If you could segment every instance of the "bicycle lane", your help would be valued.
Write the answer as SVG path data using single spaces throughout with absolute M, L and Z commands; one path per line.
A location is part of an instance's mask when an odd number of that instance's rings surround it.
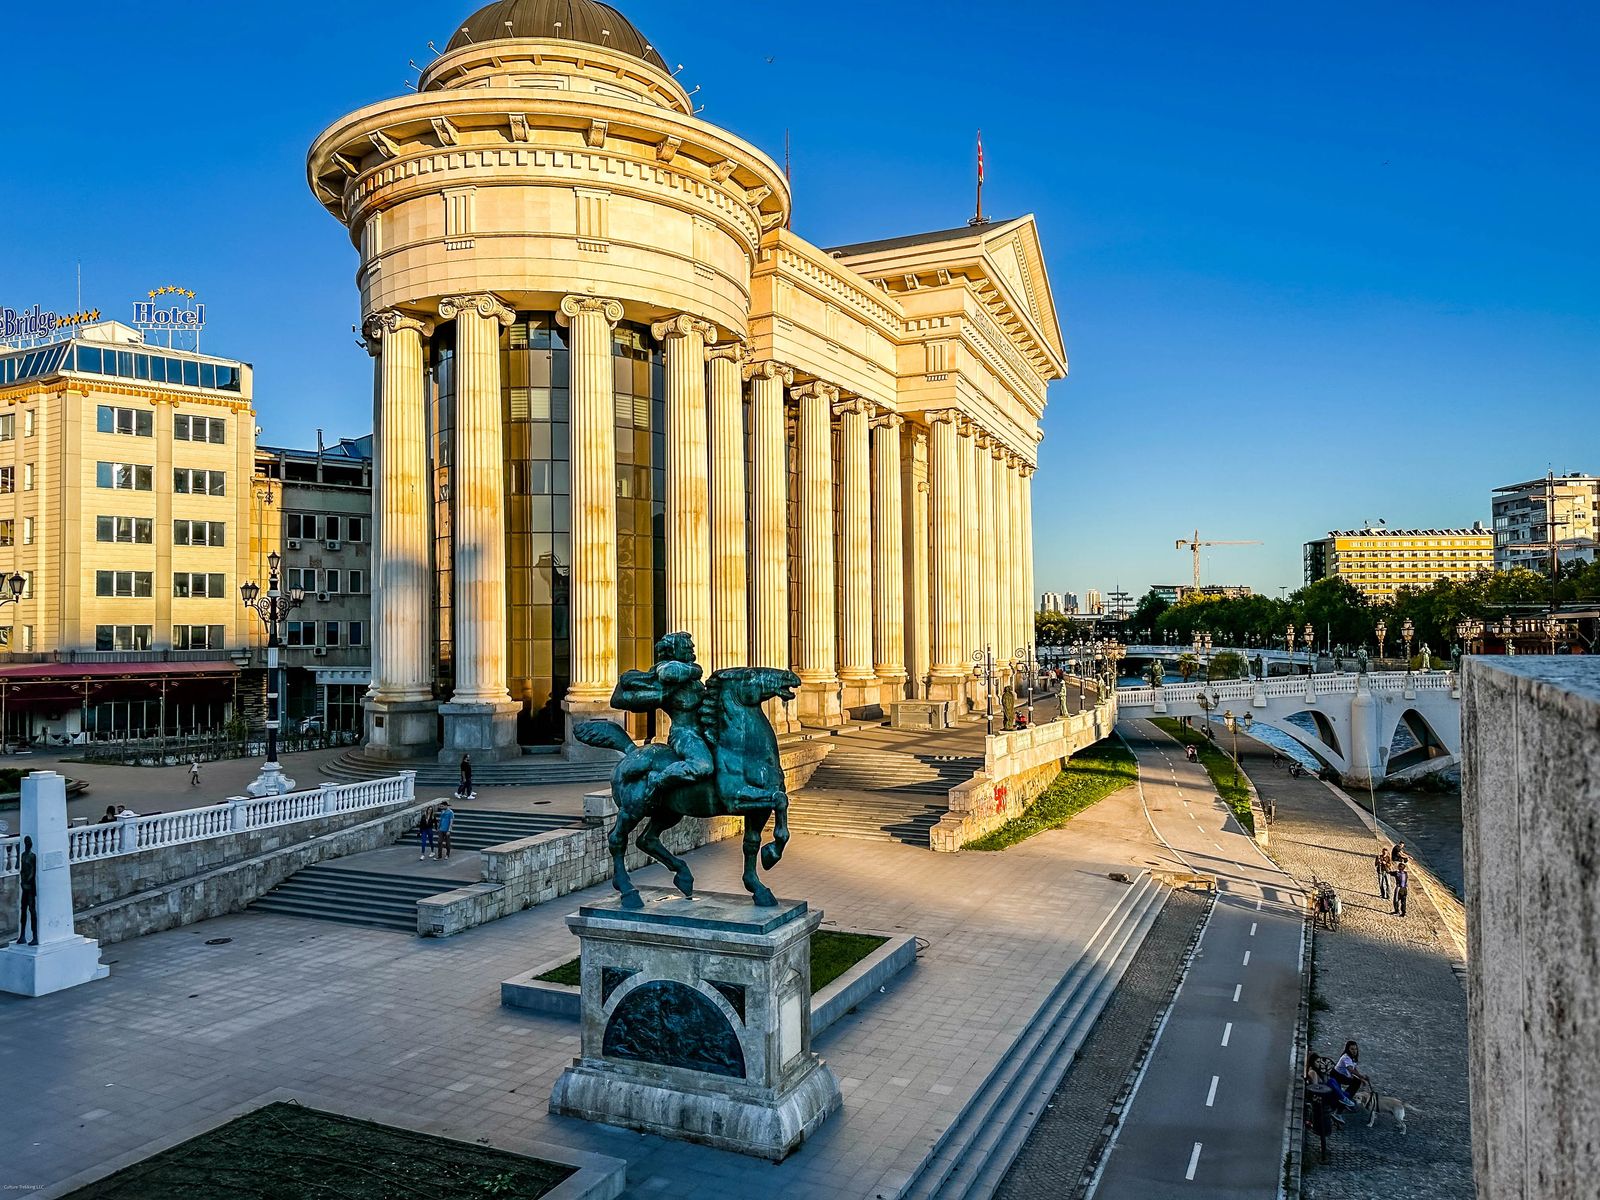
M 1253 843 L 1215 792 L 1201 764 L 1188 762 L 1179 744 L 1145 721 L 1118 726 L 1139 760 L 1141 792 L 1152 827 L 1193 870 L 1217 877 L 1218 899 L 1089 1193 L 1100 1200 L 1131 1200 L 1170 1195 L 1227 1198 L 1277 1197 L 1287 1145 L 1286 1108 L 1297 1065 L 1291 1061 L 1299 997 L 1303 927 L 1297 886 Z

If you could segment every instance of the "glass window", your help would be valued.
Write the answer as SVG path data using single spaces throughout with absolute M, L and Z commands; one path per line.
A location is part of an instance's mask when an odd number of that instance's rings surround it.
M 22 517 L 23 527 L 22 543 L 25 545 L 32 545 L 34 541 L 34 519 L 31 515 Z
M 14 544 L 15 532 L 15 520 L 7 518 L 0 521 L 0 546 L 9 547 Z
M 76 351 L 76 369 L 81 372 L 92 373 L 100 373 L 102 369 L 102 354 L 100 348 L 91 346 L 79 345 Z
M 327 540 L 340 540 L 342 523 L 338 515 L 328 515 L 324 519 L 325 536 Z
M 0 416 L 0 441 L 6 441 L 13 440 L 15 436 L 15 415 L 8 413 Z
M 364 592 L 364 573 L 360 570 L 348 570 L 347 590 L 349 594 L 360 594 Z
M 337 594 L 341 589 L 341 571 L 337 569 L 328 569 L 324 572 L 325 580 L 323 588 L 319 590 Z
M 347 532 L 348 540 L 352 542 L 360 542 L 364 540 L 365 525 L 364 518 L 357 516 L 352 516 L 347 519 Z
M 198 368 L 199 364 L 191 360 L 183 360 L 182 365 L 182 385 L 194 387 L 199 387 L 199 375 Z
M 0 494 L 13 492 L 15 488 L 14 483 L 14 466 L 0 467 Z
M 325 626 L 325 637 L 324 644 L 329 647 L 340 647 L 341 625 L 339 621 L 326 621 Z
M 364 630 L 363 623 L 353 621 L 348 623 L 348 645 L 354 647 L 363 645 L 363 638 Z

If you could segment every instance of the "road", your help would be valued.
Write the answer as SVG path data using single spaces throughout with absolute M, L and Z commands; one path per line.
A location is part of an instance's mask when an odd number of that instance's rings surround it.
M 1147 1197 L 1274 1198 L 1283 1178 L 1286 1106 L 1293 1075 L 1291 1059 L 1298 1005 L 1302 918 L 1293 881 L 1265 858 L 1213 790 L 1201 764 L 1188 762 L 1180 745 L 1146 721 L 1132 721 L 1118 727 L 1139 759 L 1141 791 L 1155 831 L 1196 871 L 1216 875 L 1219 897 L 1089 1195 L 1100 1200 L 1142 1200 Z

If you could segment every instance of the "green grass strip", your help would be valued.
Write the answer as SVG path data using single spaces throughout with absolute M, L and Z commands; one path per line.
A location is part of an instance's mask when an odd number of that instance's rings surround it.
M 817 993 L 885 943 L 889 938 L 873 935 L 819 929 L 812 936 L 810 943 L 811 977 L 812 994 Z M 576 957 L 536 977 L 541 981 L 576 987 L 581 986 L 580 958 Z
M 1179 741 L 1197 746 L 1199 760 L 1205 768 L 1214 786 L 1247 832 L 1254 833 L 1253 816 L 1250 807 L 1250 795 L 1243 771 L 1238 771 L 1233 758 L 1214 742 L 1206 738 L 1202 730 L 1186 726 L 1176 719 L 1167 717 L 1154 717 L 1152 722 Z
M 1003 850 L 1046 830 L 1060 827 L 1075 815 L 1109 795 L 1137 781 L 1137 763 L 1135 757 L 1118 740 L 1105 739 L 1070 758 L 1067 765 L 1040 796 L 1019 815 L 993 831 L 964 845 L 964 849 L 986 851 Z

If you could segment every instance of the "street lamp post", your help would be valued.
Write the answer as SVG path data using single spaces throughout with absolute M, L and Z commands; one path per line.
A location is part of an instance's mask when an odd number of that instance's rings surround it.
M 1239 781 L 1239 768 L 1237 739 L 1239 726 L 1242 724 L 1247 735 L 1253 724 L 1253 715 L 1248 711 L 1240 718 L 1236 718 L 1229 709 L 1223 712 L 1223 720 L 1232 737 L 1233 763 L 1233 782 L 1236 786 Z
M 1384 643 L 1388 630 L 1386 620 L 1380 619 L 1375 626 L 1375 634 L 1378 645 L 1379 652 L 1378 657 L 1380 661 L 1384 656 Z
M 1412 619 L 1408 617 L 1402 622 L 1401 633 L 1405 645 L 1406 661 L 1406 669 L 1410 671 L 1411 657 L 1411 646 L 1415 632 L 1415 628 Z
M 278 761 L 278 735 L 283 707 L 281 668 L 279 659 L 280 629 L 289 612 L 303 604 L 305 597 L 303 589 L 297 587 L 283 594 L 279 587 L 280 555 L 275 551 L 268 555 L 269 581 L 267 592 L 262 594 L 259 584 L 252 580 L 239 585 L 243 603 L 262 619 L 268 635 L 267 655 L 268 710 L 266 760 L 259 775 L 246 789 L 253 796 L 277 795 L 293 790 L 294 781 L 285 776 Z
M 974 651 L 972 656 L 975 664 L 974 671 L 978 678 L 982 680 L 985 686 L 986 704 L 986 735 L 993 735 L 994 698 L 993 685 L 995 677 L 992 647 L 986 646 L 983 650 Z
M 1312 624 L 1308 621 L 1301 632 L 1307 651 L 1308 675 L 1315 674 L 1315 664 L 1313 651 L 1314 631 Z
M 1205 727 L 1209 739 L 1210 733 L 1210 713 L 1220 705 L 1220 696 L 1213 687 L 1208 694 L 1206 687 L 1202 686 L 1196 694 L 1196 702 L 1202 709 L 1205 715 Z
M 1027 698 L 1026 702 L 1027 720 L 1030 727 L 1033 723 L 1033 703 L 1035 654 L 1034 647 L 1031 643 L 1015 650 L 1015 659 L 1026 663 L 1027 673 Z
M 1291 620 L 1286 629 L 1286 649 L 1288 656 L 1289 676 L 1294 675 L 1294 655 L 1296 640 L 1295 628 Z
M 0 607 L 9 604 L 19 603 L 27 586 L 27 578 L 18 572 L 14 572 L 4 580 L 5 587 L 0 588 Z M 8 740 L 8 729 L 6 721 L 5 688 L 0 687 L 0 754 L 9 753 Z

